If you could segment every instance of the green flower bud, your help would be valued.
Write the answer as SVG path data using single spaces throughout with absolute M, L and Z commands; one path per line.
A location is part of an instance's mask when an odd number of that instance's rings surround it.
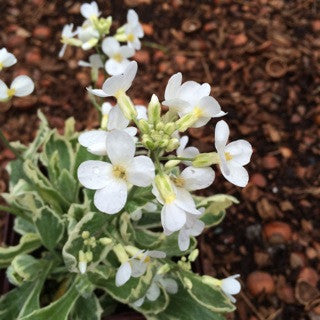
M 187 289 L 191 290 L 193 286 L 192 282 L 189 278 L 185 277 L 183 279 L 184 284 Z
M 166 152 L 170 152 L 178 148 L 180 144 L 179 140 L 175 138 L 171 138 L 169 142 L 166 149 Z
M 162 138 L 164 139 L 157 141 L 159 142 L 158 145 L 160 148 L 166 148 L 169 143 L 170 140 L 167 138 Z
M 138 127 L 142 133 L 147 133 L 151 130 L 150 129 L 148 122 L 144 119 L 140 119 L 138 123 Z
M 177 127 L 180 132 L 184 132 L 185 131 L 193 125 L 198 119 L 193 113 L 188 113 L 177 121 L 176 122 Z
M 177 127 L 176 129 L 176 124 L 174 122 L 170 122 L 166 124 L 165 123 L 164 129 L 163 129 L 165 133 L 169 135 L 170 136 L 172 135 L 175 130 L 176 132 Z
M 197 249 L 194 250 L 190 253 L 189 258 L 188 256 L 189 261 L 194 262 L 197 258 L 199 254 L 199 250 Z
M 90 237 L 90 233 L 87 231 L 83 231 L 81 235 L 83 239 L 88 239 Z
M 211 164 L 215 164 L 219 163 L 219 157 L 217 153 L 216 152 L 213 152 L 209 153 L 203 153 L 196 156 L 192 163 L 193 166 L 196 167 L 207 167 L 213 165 Z
M 159 122 L 157 123 L 156 124 L 156 130 L 160 133 L 159 131 L 162 131 L 164 127 L 165 126 L 163 122 Z
M 150 102 L 148 106 L 148 121 L 151 123 L 156 124 L 160 122 L 161 110 L 161 106 L 157 97 L 154 93 L 151 98 Z
M 150 150 L 154 150 L 156 147 L 154 141 L 147 135 L 143 135 L 142 139 L 142 143 Z
M 174 201 L 176 199 L 176 195 L 174 190 L 169 176 L 165 174 L 157 174 L 155 178 L 155 183 L 158 190 L 162 198 L 166 203 L 170 203 Z
M 87 262 L 85 253 L 81 250 L 79 252 L 79 262 Z
M 179 160 L 168 160 L 170 161 L 166 162 L 165 167 L 169 169 L 170 168 L 172 168 L 178 165 L 181 161 Z
M 137 117 L 137 111 L 134 105 L 129 96 L 128 96 L 123 92 L 119 92 L 119 93 L 116 98 L 117 98 L 117 102 L 119 105 L 123 113 L 127 119 L 132 120 L 132 119 Z
M 102 237 L 104 238 L 100 238 L 99 241 L 101 244 L 106 246 L 111 244 L 113 242 L 112 239 L 111 239 L 107 237 Z
M 165 263 L 167 264 L 165 264 L 158 269 L 157 274 L 161 275 L 165 274 L 169 272 L 171 268 L 169 264 Z
M 93 255 L 91 251 L 87 251 L 85 254 L 86 260 L 88 263 L 92 261 L 93 257 Z
M 126 252 L 124 247 L 120 244 L 116 244 L 118 245 L 114 246 L 112 250 L 113 250 L 117 257 L 120 262 L 120 263 L 124 263 L 128 261 L 129 259 L 129 258 Z

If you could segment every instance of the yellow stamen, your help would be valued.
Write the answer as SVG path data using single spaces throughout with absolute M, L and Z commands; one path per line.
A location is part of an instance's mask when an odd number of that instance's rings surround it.
M 203 110 L 196 106 L 193 111 L 194 115 L 198 118 L 202 117 L 203 115 Z
M 233 159 L 233 157 L 229 152 L 225 152 L 225 157 L 227 161 L 229 161 Z
M 126 172 L 125 168 L 119 165 L 117 165 L 113 167 L 113 174 L 116 178 L 120 179 L 124 179 L 125 181 L 126 177 Z
M 120 53 L 116 53 L 113 57 L 113 59 L 120 63 L 123 61 L 123 57 Z
M 102 129 L 106 130 L 107 129 L 108 119 L 108 114 L 104 114 L 102 117 L 101 122 L 101 129 Z
M 171 195 L 169 195 L 164 199 L 166 204 L 169 204 L 173 202 L 176 198 L 177 197 L 173 194 Z
M 151 260 L 150 256 L 146 256 L 146 258 L 144 260 L 145 263 L 149 263 Z
M 133 33 L 131 33 L 127 35 L 127 41 L 132 42 L 135 40 L 135 37 Z
M 9 98 L 10 96 L 10 98 L 15 94 L 16 90 L 13 88 L 9 89 L 7 89 L 7 94 Z
M 4 66 L 3 63 L 0 62 L 0 72 L 2 70 Z

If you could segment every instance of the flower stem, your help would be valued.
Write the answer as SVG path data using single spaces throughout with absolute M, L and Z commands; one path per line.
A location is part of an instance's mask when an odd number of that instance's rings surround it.
M 188 161 L 192 161 L 195 159 L 193 158 L 177 157 L 161 157 L 160 160 L 175 160 Z
M 12 147 L 10 143 L 6 138 L 0 128 L 0 138 L 4 145 L 13 152 L 17 159 L 18 158 L 22 159 L 22 157 L 18 151 L 13 147 Z

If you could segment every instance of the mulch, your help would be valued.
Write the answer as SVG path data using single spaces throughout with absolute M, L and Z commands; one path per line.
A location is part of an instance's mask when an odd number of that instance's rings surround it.
M 320 36 L 320 4 L 313 0 L 282 0 L 214 1 L 172 0 L 168 1 L 138 0 L 97 1 L 104 15 L 112 14 L 116 27 L 124 23 L 128 8 L 134 8 L 138 13 L 145 29 L 144 47 L 134 56 L 139 65 L 138 74 L 129 93 L 136 103 L 145 104 L 154 92 L 162 100 L 166 82 L 173 73 L 182 71 L 184 79 L 210 83 L 213 95 L 228 114 L 225 118 L 231 128 L 231 140 L 246 139 L 254 146 L 254 153 L 248 169 L 251 177 L 249 185 L 242 190 L 225 181 L 218 172 L 215 183 L 207 193 L 226 193 L 235 195 L 241 203 L 232 207 L 221 225 L 204 233 L 200 238 L 201 264 L 204 273 L 221 277 L 239 273 L 243 283 L 243 289 L 237 300 L 238 310 L 229 316 L 230 319 L 250 320 L 293 319 L 320 319 L 319 294 L 320 250 L 319 214 L 320 180 L 320 128 Z M 16 74 L 29 74 L 36 83 L 36 91 L 32 96 L 14 100 L 12 106 L 0 105 L 0 125 L 9 140 L 19 140 L 26 144 L 33 139 L 37 126 L 36 112 L 39 107 L 48 117 L 51 125 L 61 130 L 66 118 L 74 115 L 78 131 L 97 126 L 98 119 L 86 96 L 85 88 L 90 82 L 88 70 L 77 66 L 77 60 L 87 58 L 81 50 L 68 49 L 63 59 L 57 57 L 61 45 L 59 40 L 63 24 L 74 22 L 77 26 L 83 21 L 79 14 L 80 2 L 59 0 L 8 0 L 0 2 L 0 43 L 17 56 L 19 62 L 12 68 L 1 72 L 1 78 L 9 82 Z M 212 151 L 214 140 L 213 133 L 215 120 L 208 127 L 190 130 L 193 144 L 204 152 Z M 7 175 L 4 170 L 5 164 L 15 156 L 3 147 L 0 151 L 0 192 L 7 189 Z

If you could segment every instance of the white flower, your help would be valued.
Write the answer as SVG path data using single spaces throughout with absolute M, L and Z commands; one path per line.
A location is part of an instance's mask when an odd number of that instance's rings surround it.
M 163 104 L 178 113 L 180 117 L 190 113 L 193 113 L 197 119 L 191 127 L 197 128 L 206 124 L 211 118 L 218 117 L 225 115 L 221 110 L 219 103 L 211 96 L 209 96 L 210 92 L 210 86 L 207 82 L 201 85 L 194 81 L 188 81 L 182 84 L 182 73 L 176 73 L 169 80 L 165 90 L 165 100 Z
M 145 106 L 141 105 L 136 105 L 135 107 L 137 111 L 138 114 L 137 117 L 138 120 L 143 119 L 148 120 L 147 112 L 147 108 Z
M 144 210 L 145 211 L 149 213 L 154 212 L 157 210 L 157 205 L 151 202 L 148 202 L 143 206 L 130 213 L 130 217 L 133 221 L 137 221 L 141 219 Z
M 135 137 L 137 132 L 137 128 L 133 127 L 128 127 L 129 121 L 123 114 L 119 106 L 118 105 L 112 106 L 109 102 L 105 102 L 102 106 L 102 117 L 101 128 L 104 130 L 93 130 L 85 132 L 80 135 L 78 140 L 81 145 L 87 148 L 90 153 L 97 155 L 107 155 L 106 143 L 108 132 L 114 130 L 118 130 L 123 131 L 130 135 L 131 137 Z
M 176 294 L 178 291 L 178 286 L 177 282 L 173 279 L 169 278 L 165 278 L 161 275 L 156 275 L 153 279 L 151 285 L 147 291 L 145 296 L 139 299 L 133 303 L 136 307 L 141 307 L 146 299 L 150 301 L 156 301 L 159 297 L 161 293 L 160 288 L 161 285 L 169 294 Z
M 63 45 L 59 53 L 59 56 L 60 58 L 63 57 L 64 54 L 67 47 L 68 41 L 72 38 L 77 34 L 77 31 L 73 31 L 74 24 L 68 24 L 64 26 L 62 32 L 62 37 L 61 41 L 63 44 Z
M 127 22 L 124 26 L 124 30 L 126 35 L 128 46 L 129 46 L 137 50 L 141 50 L 141 43 L 139 39 L 143 37 L 144 36 L 144 32 L 142 26 L 139 22 L 139 19 L 137 13 L 132 9 L 131 8 L 128 12 L 127 17 Z
M 249 163 L 252 153 L 252 147 L 250 143 L 244 140 L 237 140 L 227 144 L 228 139 L 230 131 L 228 126 L 225 121 L 222 120 L 217 123 L 215 130 L 215 146 L 218 152 L 220 160 L 219 164 L 223 175 L 227 180 L 237 186 L 244 187 L 247 185 L 249 178 L 247 170 L 243 166 Z
M 80 10 L 81 13 L 84 18 L 89 19 L 96 18 L 101 14 L 99 11 L 99 9 L 97 3 L 94 1 L 90 3 L 85 3 L 81 5 Z
M 135 185 L 141 187 L 146 187 L 152 183 L 155 175 L 155 168 L 151 159 L 145 156 L 140 156 L 134 157 L 135 153 L 135 144 L 133 138 L 125 132 L 117 130 L 109 131 L 106 141 L 106 152 L 111 163 L 92 160 L 86 161 L 79 166 L 78 171 L 78 179 L 86 188 L 96 190 L 94 197 L 94 205 L 101 211 L 110 214 L 114 214 L 120 211 L 126 204 L 128 189 L 128 184 Z
M 131 61 L 121 75 L 116 75 L 109 78 L 105 81 L 102 87 L 102 89 L 94 89 L 86 88 L 93 94 L 102 97 L 108 97 L 112 96 L 116 97 L 120 95 L 121 93 L 125 93 L 131 86 L 133 79 L 134 79 L 137 72 L 137 64 L 135 61 Z
M 8 52 L 6 48 L 2 48 L 1 50 L 0 48 L 0 71 L 4 68 L 10 67 L 10 66 L 14 65 L 17 61 L 16 57 L 12 54 L 13 53 Z
M 103 68 L 103 64 L 99 55 L 100 54 L 94 54 L 89 56 L 89 62 L 88 62 L 81 60 L 78 63 L 79 66 L 88 67 L 98 70 L 98 69 Z
M 82 26 L 77 28 L 77 32 L 79 40 L 82 42 L 82 46 L 81 46 L 83 50 L 88 50 L 94 47 L 98 42 L 100 35 L 99 33 L 91 23 L 90 21 L 85 21 Z
M 134 54 L 134 49 L 128 46 L 120 46 L 119 42 L 115 38 L 111 37 L 108 37 L 103 40 L 102 45 L 102 49 L 105 54 L 109 57 L 105 64 L 105 68 L 109 75 L 118 75 L 124 72 L 125 68 L 128 66 L 129 62 L 128 58 L 132 57 Z
M 78 267 L 81 274 L 84 274 L 86 272 L 87 266 L 87 262 L 85 261 L 81 261 L 78 263 Z
M 152 250 L 145 252 L 141 251 L 126 262 L 122 263 L 118 270 L 117 270 L 115 282 L 118 287 L 123 285 L 132 277 L 139 277 L 143 275 L 147 269 L 147 266 L 151 259 L 149 258 L 165 258 L 166 254 L 161 251 Z
M 161 222 L 165 233 L 168 234 L 179 230 L 185 225 L 187 218 L 187 214 L 199 215 L 202 213 L 198 210 L 197 210 L 193 199 L 189 192 L 181 188 L 175 188 L 172 182 L 171 188 L 175 190 L 175 194 L 166 199 L 163 199 L 158 189 L 157 188 L 156 184 L 153 184 L 152 192 L 160 203 L 163 205 L 161 212 Z
M 188 213 L 185 225 L 183 226 L 179 232 L 178 238 L 178 242 L 179 248 L 181 251 L 185 251 L 189 248 L 190 244 L 190 237 L 192 236 L 196 236 L 200 235 L 205 227 L 205 226 L 204 222 L 198 219 L 199 218 L 198 216 L 190 215 Z
M 235 274 L 237 275 L 230 276 L 220 281 L 220 285 L 223 292 L 228 296 L 231 301 L 231 302 L 235 303 L 236 301 L 236 299 L 232 296 L 239 293 L 241 289 L 241 285 L 240 282 L 235 279 L 240 277 L 240 275 L 239 274 Z
M 188 136 L 184 136 L 180 138 L 180 144 L 176 151 L 178 157 L 187 158 L 192 158 L 196 157 L 199 153 L 199 150 L 195 147 L 186 147 L 187 143 L 188 145 L 189 138 Z M 183 161 L 183 163 L 187 165 L 191 165 L 191 162 L 189 161 Z
M 31 78 L 25 75 L 21 75 L 21 76 L 16 77 L 11 84 L 9 89 L 7 86 L 1 79 L 0 82 L 0 100 L 4 100 L 12 98 L 14 96 L 20 97 L 28 95 L 32 93 L 34 89 L 34 83 L 31 79 Z

